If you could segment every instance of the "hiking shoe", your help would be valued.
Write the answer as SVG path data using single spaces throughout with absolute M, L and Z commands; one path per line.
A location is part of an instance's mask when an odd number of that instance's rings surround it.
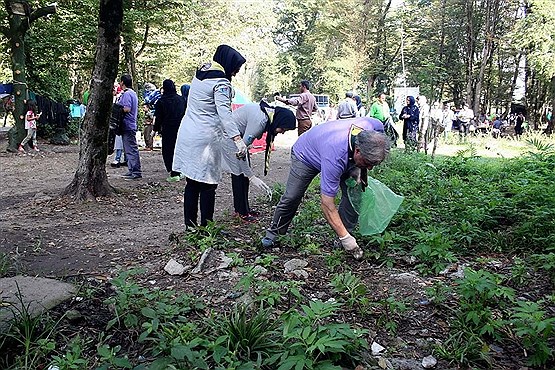
M 124 179 L 127 180 L 137 180 L 142 178 L 142 175 L 133 174 L 129 176 L 125 176 Z
M 256 217 L 260 217 L 261 213 L 258 211 L 254 210 L 250 210 L 249 213 L 250 216 Z
M 240 219 L 244 222 L 249 223 L 253 223 L 258 221 L 255 217 L 249 214 L 245 215 L 239 215 Z
M 274 248 L 276 245 L 276 243 L 271 239 L 267 237 L 264 237 L 261 241 L 262 247 L 267 249 Z
M 182 178 L 178 175 L 176 176 L 168 176 L 166 179 L 166 181 L 171 183 L 175 182 L 179 182 L 181 179 Z

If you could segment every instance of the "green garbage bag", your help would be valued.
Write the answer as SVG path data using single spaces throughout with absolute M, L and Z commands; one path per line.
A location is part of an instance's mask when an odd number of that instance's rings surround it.
M 404 198 L 404 197 L 396 194 L 384 184 L 377 180 L 370 177 L 368 179 L 368 186 L 364 192 L 362 192 L 360 186 L 352 183 L 347 183 L 348 187 L 348 197 L 354 209 L 359 215 L 359 232 L 363 235 L 370 235 L 382 233 L 388 225 L 391 219 L 398 209 Z

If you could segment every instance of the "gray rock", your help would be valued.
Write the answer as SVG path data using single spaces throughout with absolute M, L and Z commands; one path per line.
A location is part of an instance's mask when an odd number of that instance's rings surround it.
M 226 256 L 225 253 L 220 251 L 217 257 L 221 262 L 220 263 L 216 268 L 217 270 L 222 269 L 226 269 L 233 261 L 233 259 Z
M 384 351 L 385 351 L 385 347 L 382 346 L 376 342 L 373 342 L 371 346 L 371 349 L 372 355 L 376 356 L 377 355 Z
M 417 360 L 412 359 L 408 359 L 394 358 L 395 359 L 391 359 L 391 363 L 394 369 L 399 370 L 422 370 L 422 368 L 421 363 Z
M 193 274 L 199 274 L 202 270 L 204 264 L 206 260 L 212 251 L 214 249 L 210 247 L 205 250 L 201 256 L 201 257 L 197 265 L 191 272 Z
M 300 259 L 291 259 L 284 264 L 285 269 L 285 273 L 290 273 L 293 271 L 302 269 L 308 265 L 308 262 L 304 260 Z
M 183 265 L 172 258 L 167 263 L 164 268 L 164 271 L 171 275 L 181 275 L 185 272 L 185 268 L 184 265 Z
M 437 362 L 436 358 L 431 355 L 424 357 L 421 364 L 422 366 L 423 367 L 427 369 L 432 368 L 436 366 Z
M 75 292 L 75 287 L 70 284 L 52 279 L 33 277 L 17 276 L 9 278 L 0 278 L 0 301 L 4 302 L 0 310 L 0 332 L 6 331 L 9 327 L 9 321 L 15 317 L 26 311 L 33 317 L 37 316 L 46 311 L 54 307 L 73 296 Z
M 299 278 L 302 278 L 307 279 L 309 275 L 307 271 L 303 269 L 299 269 L 301 270 L 294 270 L 290 272 L 290 273 Z
M 265 267 L 258 265 L 254 267 L 254 273 L 257 275 L 266 275 L 268 274 L 268 270 Z

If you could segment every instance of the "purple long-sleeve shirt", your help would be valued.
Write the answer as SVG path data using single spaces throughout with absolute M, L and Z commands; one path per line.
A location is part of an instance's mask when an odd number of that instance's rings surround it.
M 349 168 L 349 142 L 351 135 L 351 129 L 355 126 L 364 130 L 371 130 L 383 132 L 383 124 L 377 119 L 366 117 L 359 117 L 359 118 L 330 121 L 314 127 L 300 136 L 296 143 L 293 145 L 292 150 L 297 159 L 306 165 L 321 172 L 321 193 L 331 197 L 335 197 L 339 191 L 341 175 Z

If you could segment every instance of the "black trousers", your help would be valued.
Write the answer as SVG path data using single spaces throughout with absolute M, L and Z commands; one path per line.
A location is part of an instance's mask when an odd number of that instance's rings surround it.
M 174 152 L 179 126 L 165 126 L 162 130 L 162 154 L 166 170 L 170 173 L 171 176 L 175 176 L 179 175 L 179 172 L 172 171 L 172 167 Z
M 184 192 L 184 214 L 185 226 L 197 226 L 199 198 L 200 200 L 200 211 L 201 215 L 200 226 L 207 226 L 208 221 L 213 221 L 213 217 L 215 205 L 215 192 L 218 184 L 209 184 L 200 182 L 187 178 L 186 179 L 187 183 Z
M 232 184 L 232 190 L 234 205 L 234 210 L 242 216 L 246 216 L 249 214 L 250 210 L 248 198 L 249 190 L 249 185 L 250 183 L 249 178 L 244 175 L 235 175 L 231 174 Z

